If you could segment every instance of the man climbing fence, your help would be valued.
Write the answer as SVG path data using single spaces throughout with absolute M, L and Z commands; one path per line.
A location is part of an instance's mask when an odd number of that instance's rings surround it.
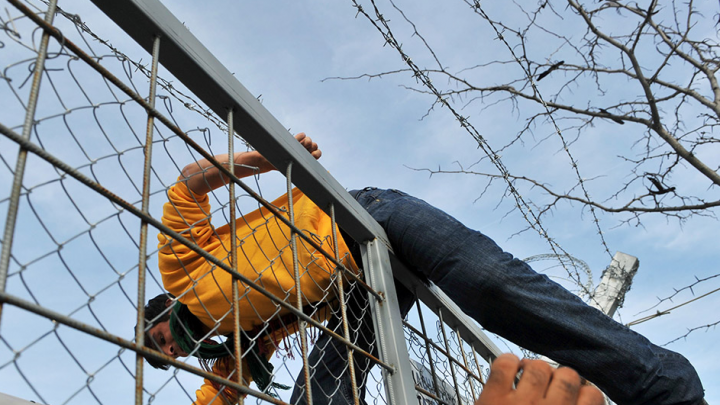
M 521 346 L 572 367 L 603 390 L 617 404 L 702 404 L 703 389 L 695 371 L 683 356 L 651 344 L 646 338 L 619 324 L 498 247 L 492 240 L 426 203 L 397 190 L 368 188 L 350 193 L 385 230 L 397 257 L 420 277 L 428 279 L 445 291 L 464 312 L 488 329 Z M 178 182 L 169 189 L 162 222 L 220 260 L 227 260 L 231 242 L 239 245 L 238 271 L 257 285 L 251 287 L 239 281 L 241 297 L 239 307 L 245 345 L 243 368 L 244 385 L 255 379 L 261 389 L 271 393 L 281 385 L 272 382 L 272 368 L 266 359 L 298 330 L 295 320 L 279 302 L 294 298 L 299 283 L 304 311 L 317 321 L 331 320 L 308 358 L 311 379 L 296 379 L 291 403 L 303 403 L 309 388 L 314 403 L 346 403 L 352 400 L 355 387 L 364 393 L 367 376 L 377 352 L 366 292 L 357 287 L 348 293 L 347 302 L 339 303 L 334 284 L 335 266 L 318 250 L 337 251 L 346 270 L 343 279 L 359 273 L 357 243 L 334 228 L 331 219 L 298 189 L 272 202 L 282 217 L 294 214 L 294 225 L 317 244 L 298 243 L 296 259 L 290 244 L 291 228 L 264 208 L 237 219 L 235 236 L 228 225 L 216 229 L 211 225 L 208 193 L 229 181 L 210 161 L 203 160 L 186 165 Z M 233 341 L 232 276 L 204 259 L 194 250 L 161 234 L 159 265 L 165 287 L 171 295 L 157 297 L 159 311 L 147 309 L 147 343 L 174 357 L 192 355 L 200 358 L 217 373 L 231 376 L 235 370 L 231 341 Z M 234 174 L 240 178 L 272 170 L 273 166 L 257 152 L 246 152 L 233 155 Z M 348 367 L 347 344 L 332 335 L 344 326 L 333 313 L 346 308 L 352 346 L 366 352 L 354 358 L 352 369 Z M 208 403 L 221 394 L 234 400 L 235 394 L 207 380 L 197 394 L 198 403 Z M 318 145 L 301 133 L 295 137 L 316 160 L 321 154 Z M 414 301 L 411 292 L 399 287 L 398 296 L 403 316 Z M 221 164 L 228 164 L 230 157 L 225 154 L 214 158 Z M 225 344 L 209 338 L 227 335 Z M 301 271 L 293 277 L 294 259 Z

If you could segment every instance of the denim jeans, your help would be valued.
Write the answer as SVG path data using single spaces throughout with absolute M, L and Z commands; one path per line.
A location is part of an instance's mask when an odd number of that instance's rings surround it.
M 489 331 L 497 334 L 524 348 L 551 358 L 561 364 L 571 367 L 596 385 L 619 405 L 694 405 L 702 403 L 703 389 L 696 372 L 686 359 L 679 354 L 654 345 L 643 336 L 616 322 L 545 276 L 537 273 L 522 261 L 505 252 L 487 236 L 466 227 L 454 218 L 424 202 L 399 191 L 367 188 L 350 192 L 357 200 L 385 230 L 396 254 L 409 268 L 436 284 L 468 315 Z M 352 404 L 350 374 L 347 369 L 345 345 L 322 335 L 310 355 L 313 403 Z M 358 321 L 364 320 L 358 328 L 352 329 L 359 345 L 377 354 L 373 343 L 373 329 L 364 294 L 351 293 L 351 302 L 348 307 Z M 363 356 L 354 356 L 357 384 L 363 390 L 370 364 Z M 412 305 L 412 294 L 400 285 L 398 292 L 403 316 Z M 298 378 L 290 403 L 304 403 L 304 379 Z M 330 327 L 340 330 L 339 322 L 331 322 Z

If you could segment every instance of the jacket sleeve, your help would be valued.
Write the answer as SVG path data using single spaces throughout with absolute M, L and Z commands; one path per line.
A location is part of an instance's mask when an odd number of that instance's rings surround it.
M 207 195 L 198 195 L 191 192 L 184 182 L 178 182 L 167 190 L 168 201 L 163 208 L 162 223 L 191 241 L 197 246 L 206 250 L 210 250 L 220 243 L 214 228 L 211 223 L 209 199 Z M 193 271 L 201 268 L 205 260 L 189 247 L 161 232 L 158 236 L 159 245 L 158 264 L 166 289 L 177 296 L 191 286 L 192 282 Z
M 163 211 L 162 222 L 171 229 L 194 241 L 201 246 L 205 244 L 201 242 L 208 240 L 213 235 L 214 230 L 210 222 L 211 217 L 210 212 L 210 207 L 208 195 L 198 195 L 190 191 L 184 182 L 179 181 L 167 190 L 168 202 L 164 204 Z M 168 238 L 164 238 L 161 243 L 166 242 Z M 173 246 L 180 243 L 174 242 Z M 158 239 L 163 239 L 163 235 Z

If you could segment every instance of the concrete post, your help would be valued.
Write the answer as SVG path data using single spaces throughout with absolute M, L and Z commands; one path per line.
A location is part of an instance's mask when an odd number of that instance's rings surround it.
M 617 252 L 614 256 L 610 265 L 602 274 L 601 280 L 589 305 L 599 309 L 612 318 L 617 308 L 621 306 L 624 300 L 625 295 L 631 286 L 633 278 L 639 267 L 639 261 L 636 257 L 625 254 L 621 252 Z

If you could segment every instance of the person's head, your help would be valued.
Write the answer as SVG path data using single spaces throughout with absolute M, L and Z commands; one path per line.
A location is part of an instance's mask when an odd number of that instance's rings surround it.
M 145 308 L 145 347 L 159 351 L 171 357 L 183 357 L 187 355 L 176 343 L 171 333 L 169 323 L 172 305 L 174 296 L 168 293 L 163 293 L 149 300 Z M 152 367 L 165 370 L 169 368 L 169 364 L 150 358 L 145 358 Z

